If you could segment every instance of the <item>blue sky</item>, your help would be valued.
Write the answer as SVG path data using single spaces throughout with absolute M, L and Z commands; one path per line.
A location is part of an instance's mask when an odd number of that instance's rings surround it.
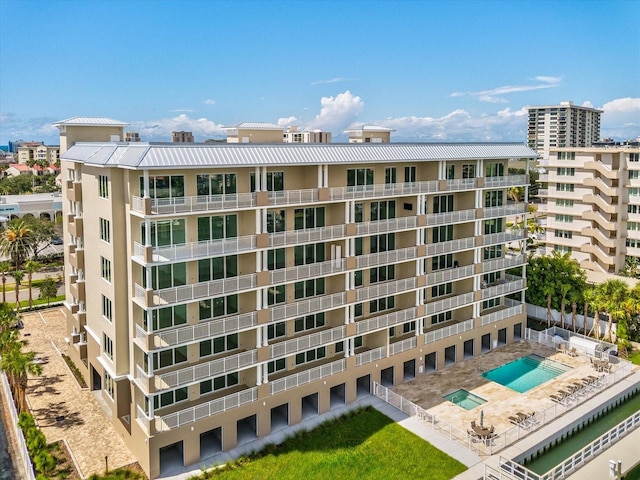
M 128 122 L 146 141 L 169 141 L 171 130 L 192 130 L 198 141 L 224 137 L 221 127 L 244 121 L 263 121 L 333 131 L 334 141 L 344 140 L 343 129 L 360 124 L 379 124 L 395 128 L 394 141 L 526 141 L 526 105 L 556 104 L 565 99 L 603 109 L 602 135 L 622 139 L 640 136 L 640 1 L 505 1 L 276 1 L 160 1 L 0 0 L 0 145 L 18 139 L 57 143 L 57 132 L 50 123 L 74 116 L 105 116 Z

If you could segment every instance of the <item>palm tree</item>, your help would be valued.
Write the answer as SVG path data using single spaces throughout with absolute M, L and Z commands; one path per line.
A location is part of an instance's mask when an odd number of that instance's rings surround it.
M 616 280 L 608 280 L 596 287 L 600 289 L 603 302 L 604 309 L 608 316 L 607 336 L 610 341 L 613 341 L 613 335 L 612 328 L 614 319 L 618 320 L 625 315 L 622 305 L 627 297 L 629 291 L 628 286 L 624 281 L 615 279 Z
M 27 274 L 28 283 L 29 297 L 29 307 L 31 308 L 33 307 L 32 290 L 32 279 L 33 273 L 37 272 L 41 266 L 41 264 L 34 260 L 27 260 L 25 264 L 25 270 Z
M 577 329 L 577 321 L 576 323 L 577 315 L 577 310 L 578 302 L 582 301 L 582 292 L 572 289 L 569 293 L 569 301 L 571 302 L 572 312 L 572 326 L 574 333 Z
M 563 329 L 565 326 L 566 315 L 565 314 L 565 306 L 567 301 L 568 295 L 571 290 L 572 286 L 569 284 L 560 284 L 561 302 L 561 325 Z
M 600 338 L 599 315 L 602 304 L 602 298 L 597 288 L 589 288 L 584 292 L 585 306 L 585 312 L 583 328 L 585 332 L 587 327 L 586 323 L 587 319 L 588 308 L 594 312 L 594 322 L 590 330 L 587 334 L 587 336 L 591 336 L 595 329 L 596 338 Z
M 24 277 L 24 272 L 21 270 L 16 270 L 11 273 L 15 281 L 15 290 L 16 306 L 16 310 L 19 311 L 20 309 L 19 292 L 19 288 Z
M 1 261 L 0 264 L 0 271 L 2 282 L 2 303 L 6 303 L 6 276 L 11 267 L 10 263 L 5 261 Z
M 555 286 L 549 283 L 544 286 L 542 291 L 546 298 L 547 314 L 547 328 L 550 328 L 551 324 L 551 310 L 552 296 L 555 292 Z
M 23 260 L 33 248 L 32 236 L 32 231 L 26 221 L 20 219 L 16 219 L 9 222 L 7 226 L 0 236 L 0 251 L 3 255 L 11 257 L 16 270 L 18 270 Z

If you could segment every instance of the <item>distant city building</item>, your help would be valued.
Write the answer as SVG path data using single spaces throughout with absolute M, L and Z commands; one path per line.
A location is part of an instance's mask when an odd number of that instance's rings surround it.
M 62 198 L 60 192 L 54 193 L 44 193 L 25 195 L 4 195 L 0 197 L 0 222 L 20 218 L 26 215 L 31 215 L 35 217 L 50 220 L 60 220 L 62 216 Z
M 194 143 L 195 141 L 194 137 L 192 132 L 186 131 L 176 131 L 172 132 L 172 143 Z
M 390 128 L 372 125 L 365 125 L 359 128 L 345 130 L 344 133 L 349 133 L 349 143 L 390 143 L 391 132 L 396 131 Z
M 307 131 L 309 130 L 300 131 L 296 126 L 289 126 L 283 134 L 283 139 L 284 143 L 331 143 L 331 132 L 323 132 L 320 130 Z
M 128 131 L 126 132 L 125 133 L 125 142 L 140 142 L 139 132 Z
M 38 142 L 25 142 L 17 148 L 18 163 L 23 164 L 28 164 L 34 162 L 41 164 L 49 164 L 58 162 L 60 149 L 59 146 L 48 146 Z
M 130 124 L 113 119 L 101 117 L 75 117 L 52 124 L 60 130 L 60 156 L 76 142 L 90 141 L 99 142 L 122 142 L 124 138 L 124 128 Z
M 550 150 L 558 148 L 591 147 L 593 143 L 600 139 L 600 118 L 602 111 L 590 107 L 576 106 L 570 101 L 563 101 L 558 105 L 528 107 L 528 124 L 527 143 L 529 147 L 534 149 L 544 158 L 548 158 Z
M 227 135 L 227 143 L 283 143 L 283 137 L 284 127 L 265 122 L 243 122 L 236 125 L 223 128 Z
M 544 203 L 538 206 L 538 211 L 546 214 L 546 249 L 548 254 L 553 250 L 563 253 L 568 253 L 579 262 L 582 268 L 602 272 L 617 273 L 624 268 L 626 257 L 640 258 L 640 146 L 621 145 L 600 147 L 551 149 L 548 159 L 538 161 L 548 173 L 540 174 L 540 181 L 548 184 L 548 189 L 538 191 Z

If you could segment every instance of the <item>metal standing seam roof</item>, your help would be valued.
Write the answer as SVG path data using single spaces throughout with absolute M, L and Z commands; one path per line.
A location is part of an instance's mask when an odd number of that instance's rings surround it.
M 79 161 L 87 164 L 140 169 L 187 168 L 226 166 L 302 165 L 307 164 L 368 163 L 418 161 L 538 158 L 538 153 L 523 144 L 510 143 L 408 144 L 250 144 L 153 144 L 141 142 L 126 143 L 77 143 L 61 156 L 63 160 Z
M 128 126 L 129 123 L 109 118 L 103 117 L 73 117 L 68 119 L 53 123 L 53 126 L 122 126 Z

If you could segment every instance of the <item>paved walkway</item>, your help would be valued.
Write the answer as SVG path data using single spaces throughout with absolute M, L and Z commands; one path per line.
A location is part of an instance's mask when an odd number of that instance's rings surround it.
M 23 314 L 24 329 L 20 331 L 29 343 L 28 348 L 36 353 L 43 363 L 43 376 L 28 379 L 27 399 L 37 422 L 48 442 L 66 440 L 82 476 L 103 472 L 105 468 L 105 456 L 108 456 L 110 470 L 137 461 L 111 425 L 98 401 L 89 389 L 81 389 L 59 353 L 66 353 L 68 347 L 64 341 L 66 324 L 64 315 L 60 309 L 56 308 L 33 313 Z

